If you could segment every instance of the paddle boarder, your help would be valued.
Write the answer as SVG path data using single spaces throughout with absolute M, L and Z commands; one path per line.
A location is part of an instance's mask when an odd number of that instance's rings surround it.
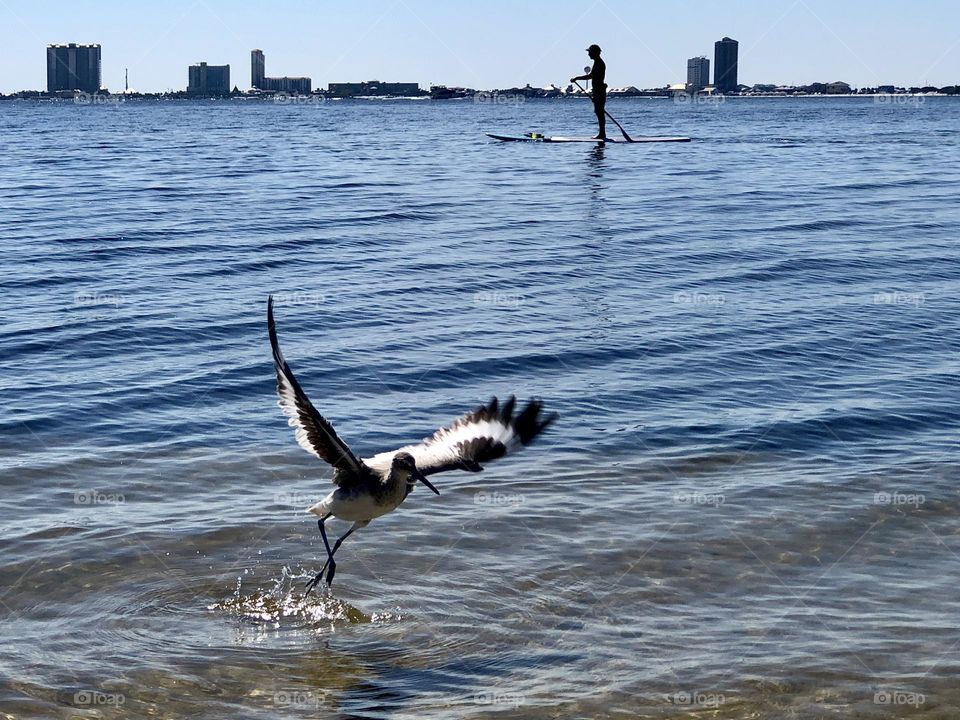
M 591 73 L 571 78 L 571 82 L 576 82 L 580 80 L 589 80 L 593 83 L 592 98 L 599 125 L 599 134 L 593 139 L 606 140 L 605 125 L 605 106 L 607 86 L 605 82 L 605 76 L 606 66 L 601 57 L 601 48 L 595 44 L 591 44 L 586 50 L 593 63 Z

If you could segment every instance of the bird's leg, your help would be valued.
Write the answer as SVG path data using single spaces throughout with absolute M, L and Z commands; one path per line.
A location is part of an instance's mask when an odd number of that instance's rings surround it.
M 336 552 L 339 548 L 344 540 L 352 534 L 357 529 L 364 526 L 367 523 L 355 523 L 348 531 L 336 541 L 328 559 L 329 565 L 329 571 L 327 574 L 326 580 L 328 587 L 332 585 L 332 581 L 334 577 L 336 569 L 336 564 L 333 557 Z M 320 573 L 322 575 L 324 570 L 322 569 Z M 324 569 L 327 569 L 325 564 Z
M 311 591 L 322 579 L 328 563 L 332 562 L 333 556 L 327 537 L 325 533 L 324 521 L 331 516 L 329 514 L 318 520 L 318 525 L 327 553 L 327 561 L 319 573 L 307 584 L 304 597 L 308 596 Z

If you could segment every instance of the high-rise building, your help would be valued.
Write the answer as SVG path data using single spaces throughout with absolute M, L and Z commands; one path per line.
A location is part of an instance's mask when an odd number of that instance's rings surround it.
M 689 59 L 687 63 L 687 91 L 691 93 L 696 93 L 702 91 L 705 87 L 709 85 L 710 73 L 710 62 L 708 58 L 702 56 Z
M 188 94 L 207 95 L 225 95 L 230 93 L 230 65 L 221 66 L 209 65 L 204 61 L 196 65 L 190 66 L 188 72 L 188 86 L 187 90 Z
M 279 92 L 309 94 L 312 90 L 312 80 L 308 77 L 285 77 L 275 78 L 265 77 L 265 55 L 260 49 L 253 49 L 251 53 L 251 87 L 266 92 Z
M 257 89 L 263 89 L 265 77 L 265 57 L 263 52 L 258 49 L 251 50 L 251 87 Z
M 717 93 L 735 92 L 738 87 L 738 41 L 726 37 L 715 43 L 714 76 L 714 85 Z
M 66 91 L 81 91 L 89 93 L 97 93 L 101 87 L 101 46 L 97 44 L 72 44 L 52 44 L 47 46 L 47 91 L 51 93 Z

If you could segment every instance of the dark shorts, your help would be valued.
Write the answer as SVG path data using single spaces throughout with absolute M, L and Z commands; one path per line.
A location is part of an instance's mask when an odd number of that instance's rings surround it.
M 605 108 L 606 96 L 606 84 L 602 88 L 594 87 L 593 100 L 594 105 L 597 110 L 602 110 Z

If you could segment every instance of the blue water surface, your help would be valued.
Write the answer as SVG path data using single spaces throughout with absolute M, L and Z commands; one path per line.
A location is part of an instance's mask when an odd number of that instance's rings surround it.
M 578 101 L 459 101 L 0 103 L 0 288 L 4 300 L 0 328 L 0 619 L 9 648 L 0 660 L 0 702 L 23 715 L 65 717 L 92 704 L 105 716 L 302 717 L 679 716 L 698 709 L 733 719 L 773 708 L 796 717 L 936 715 L 959 705 L 956 577 L 960 555 L 958 461 L 960 101 L 810 98 L 712 101 L 611 100 L 608 109 L 635 135 L 689 135 L 693 143 L 671 145 L 495 143 L 484 132 L 590 134 L 592 112 Z M 333 594 L 304 605 L 295 597 L 324 554 L 315 523 L 301 511 L 329 490 L 328 469 L 297 447 L 276 402 L 264 312 L 273 293 L 284 353 L 315 404 L 363 456 L 419 439 L 493 395 L 540 396 L 561 418 L 540 443 L 477 474 L 438 475 L 441 497 L 422 492 L 345 543 Z

